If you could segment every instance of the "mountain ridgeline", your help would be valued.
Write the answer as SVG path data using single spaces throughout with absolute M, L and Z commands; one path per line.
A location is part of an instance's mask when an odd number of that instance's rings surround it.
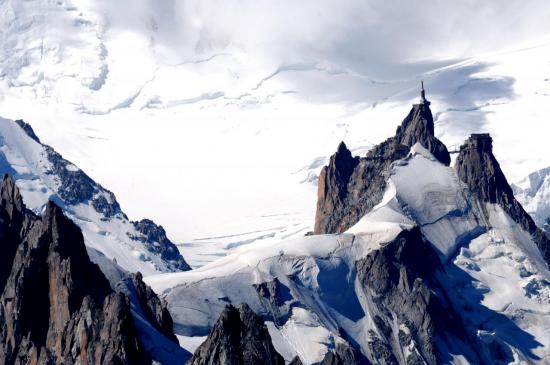
M 139 273 L 126 273 L 113 262 L 97 264 L 90 261 L 80 229 L 53 202 L 47 204 L 41 217 L 26 208 L 13 178 L 5 176 L 0 191 L 0 324 L 0 362 L 8 364 L 160 364 L 219 365 L 302 364 L 343 365 L 367 364 L 402 365 L 543 363 L 550 355 L 547 333 L 550 322 L 545 314 L 550 310 L 550 241 L 516 199 L 494 155 L 489 134 L 472 134 L 460 149 L 453 168 L 447 147 L 435 137 L 432 113 L 424 91 L 393 136 L 370 150 L 365 157 L 354 157 L 343 142 L 319 175 L 315 235 L 253 247 L 189 273 L 165 274 L 145 278 Z M 163 229 L 146 220 L 133 225 L 131 240 L 172 247 Z M 192 355 L 178 346 L 173 327 L 181 337 L 207 337 Z M 176 257 L 163 257 L 163 250 L 155 253 L 172 263 L 183 262 Z M 33 130 L 21 125 L 29 137 L 38 142 Z M 112 209 L 99 209 L 106 219 Z
M 113 290 L 110 283 L 98 266 L 89 260 L 81 230 L 66 217 L 58 206 L 51 202 L 47 204 L 42 216 L 37 216 L 25 207 L 19 190 L 10 176 L 5 176 L 0 189 L 0 245 L 3 253 L 0 260 L 0 354 L 0 364 L 150 364 L 153 360 L 146 349 L 135 326 L 131 302 L 127 295 Z M 138 306 L 155 309 L 162 315 L 155 317 L 152 313 L 147 319 L 150 324 L 175 339 L 171 328 L 172 322 L 169 314 L 160 300 L 141 280 L 141 275 L 133 277 Z
M 550 245 L 548 239 L 517 201 L 493 153 L 491 137 L 487 134 L 472 134 L 461 147 L 453 168 L 448 150 L 435 136 L 432 113 L 423 91 L 420 103 L 415 105 L 391 138 L 374 147 L 363 157 L 354 157 L 342 141 L 319 176 L 315 233 L 298 241 L 281 242 L 273 247 L 263 246 L 244 254 L 241 266 L 230 260 L 204 272 L 204 281 L 194 277 L 169 286 L 160 281 L 178 327 L 184 335 L 208 335 L 206 340 L 195 352 L 191 364 L 278 364 L 282 360 L 274 353 L 279 350 L 287 364 L 351 365 L 358 364 L 405 365 L 543 363 L 550 353 L 544 335 L 537 337 L 536 323 L 547 320 L 534 309 L 546 302 L 550 290 L 548 265 Z M 189 322 L 187 318 L 203 305 L 209 306 L 209 311 L 198 314 Z M 493 276 L 502 269 L 505 276 Z M 270 323 L 268 332 L 263 322 Z M 232 306 L 246 302 L 237 309 Z
M 338 146 L 338 150 L 330 159 L 329 165 L 324 167 L 320 173 L 318 187 L 318 199 L 314 230 L 315 234 L 341 233 L 359 221 L 361 217 L 381 201 L 385 190 L 389 172 L 393 162 L 406 157 L 410 149 L 415 143 L 419 143 L 429 150 L 440 162 L 446 165 L 450 165 L 450 155 L 445 145 L 434 136 L 434 122 L 428 101 L 424 100 L 419 104 L 415 104 L 409 114 L 397 129 L 395 136 L 388 139 L 370 150 L 365 157 L 354 157 L 343 142 Z
M 319 177 L 317 205 L 314 234 L 342 233 L 359 221 L 361 217 L 381 201 L 385 190 L 392 164 L 396 161 L 405 157 L 413 145 L 418 143 L 432 153 L 435 158 L 445 165 L 450 165 L 450 155 L 445 145 L 434 136 L 434 124 L 429 102 L 422 96 L 420 103 L 415 105 L 398 128 L 395 136 L 372 148 L 365 157 L 354 157 L 342 141 L 339 146 L 336 153 L 331 156 L 328 166 L 323 168 Z M 545 233 L 537 226 L 532 218 L 515 198 L 513 191 L 492 151 L 492 139 L 489 134 L 472 134 L 460 148 L 455 167 L 461 181 L 465 183 L 472 193 L 483 202 L 498 204 L 525 230 L 531 234 L 546 262 L 550 263 L 550 241 Z
M 11 121 L 0 118 L 0 135 L 4 137 L 0 140 L 0 144 L 4 149 L 4 153 L 0 155 L 0 174 L 9 174 L 20 185 L 22 194 L 28 201 L 31 210 L 37 213 L 48 200 L 54 200 L 64 211 L 83 231 L 86 244 L 111 259 L 116 259 L 119 266 L 128 271 L 142 271 L 145 275 L 157 272 L 186 271 L 190 269 L 175 244 L 168 239 L 164 229 L 150 220 L 130 221 L 121 208 L 114 194 L 95 181 L 87 174 L 65 158 L 50 146 L 43 144 L 30 125 L 22 120 Z

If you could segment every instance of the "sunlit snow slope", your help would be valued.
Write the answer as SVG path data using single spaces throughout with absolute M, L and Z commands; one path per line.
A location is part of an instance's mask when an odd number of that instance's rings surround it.
M 439 3 L 410 18 L 408 11 L 417 10 L 412 2 L 404 2 L 401 7 L 386 14 L 379 5 L 354 0 L 343 4 L 293 3 L 293 13 L 280 1 L 267 18 L 263 7 L 242 3 L 253 10 L 250 17 L 228 3 L 213 5 L 207 2 L 99 1 L 3 0 L 0 5 L 0 116 L 28 121 L 44 141 L 114 192 L 132 220 L 147 216 L 164 225 L 173 241 L 186 242 L 182 249 L 192 266 L 200 266 L 251 242 L 299 236 L 312 229 L 316 189 L 311 184 L 327 156 L 342 139 L 357 155 L 393 132 L 423 79 L 435 110 L 438 136 L 452 149 L 472 132 L 487 131 L 495 137 L 495 152 L 511 181 L 550 164 L 545 132 L 549 113 L 550 46 L 536 38 L 520 38 L 527 48 L 460 58 L 445 45 L 461 46 L 460 41 L 430 44 L 429 34 L 460 36 L 436 23 L 437 33 L 413 21 L 434 21 L 460 10 L 437 14 Z M 402 34 L 406 41 L 393 43 L 404 55 L 383 52 L 390 44 L 377 44 L 376 32 L 383 28 L 394 36 Z M 395 29 L 387 22 L 374 20 L 383 15 L 401 16 L 405 29 Z M 509 38 L 523 34 L 507 24 L 505 17 L 518 11 L 501 5 L 505 27 L 514 29 Z M 466 17 L 456 14 L 461 24 L 482 17 L 483 10 Z M 232 14 L 242 14 L 244 24 L 236 24 Z M 529 14 L 543 13 L 543 3 L 538 11 L 535 7 Z M 497 47 L 510 48 L 501 42 L 493 42 Z M 534 28 L 539 23 L 525 16 Z M 409 52 L 420 43 L 414 55 Z
M 162 228 L 147 220 L 132 223 L 122 211 L 114 195 L 92 180 L 79 168 L 63 158 L 49 146 L 43 145 L 30 127 L 22 121 L 16 122 L 0 118 L 0 175 L 9 174 L 15 179 L 28 208 L 39 214 L 48 201 L 52 200 L 61 207 L 64 211 L 82 230 L 91 258 L 102 266 L 103 256 L 114 261 L 124 269 L 131 272 L 139 271 L 146 275 L 155 273 L 185 270 L 189 268 L 177 249 L 166 237 Z
M 499 206 L 479 202 L 459 180 L 454 168 L 442 165 L 422 147 L 416 144 L 408 157 L 394 163 L 387 190 L 381 203 L 344 234 L 302 237 L 269 244 L 253 244 L 239 248 L 233 254 L 190 272 L 151 276 L 146 281 L 159 293 L 166 297 L 175 321 L 175 330 L 189 350 L 194 350 L 194 336 L 205 336 L 226 304 L 245 302 L 269 321 L 268 326 L 276 348 L 289 361 L 297 354 L 305 365 L 322 361 L 326 352 L 342 342 L 353 343 L 373 364 L 380 360 L 371 357 L 380 338 L 393 334 L 410 331 L 406 324 L 398 322 L 399 317 L 379 312 L 371 301 L 374 295 L 362 286 L 356 264 L 370 254 L 382 249 L 401 232 L 419 226 L 423 234 L 431 243 L 442 265 L 433 279 L 449 297 L 452 308 L 460 318 L 458 329 L 466 333 L 465 338 L 451 336 L 437 340 L 447 348 L 447 363 L 496 363 L 504 358 L 517 363 L 547 363 L 550 358 L 550 274 L 533 241 Z M 420 350 L 419 343 L 402 348 L 399 363 L 404 363 L 407 356 Z M 384 327 L 378 317 L 395 319 Z M 424 257 L 425 265 L 439 265 L 430 261 L 431 257 Z
M 527 211 L 533 218 L 539 227 L 543 228 L 545 231 L 550 232 L 550 168 L 545 168 L 532 173 L 512 186 L 515 194 L 517 198 Z

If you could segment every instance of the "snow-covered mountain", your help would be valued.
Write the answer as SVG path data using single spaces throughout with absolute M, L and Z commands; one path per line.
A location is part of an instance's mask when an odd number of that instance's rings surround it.
M 419 142 L 432 139 L 431 114 L 425 105 L 416 105 L 394 137 L 374 149 L 392 151 L 389 155 L 362 157 L 361 164 L 372 167 L 376 159 L 399 155 L 406 147 L 408 151 L 388 165 L 384 192 L 378 203 L 344 233 L 307 236 L 269 244 L 257 243 L 242 247 L 232 254 L 189 272 L 158 275 L 146 278 L 146 282 L 167 300 L 174 319 L 174 328 L 182 344 L 192 351 L 208 333 L 227 304 L 246 303 L 265 319 L 276 350 L 289 362 L 297 356 L 303 364 L 316 364 L 343 347 L 355 353 L 359 363 L 390 364 L 411 364 L 548 363 L 550 356 L 550 273 L 548 266 L 550 244 L 514 199 L 511 190 L 493 155 L 491 139 L 487 134 L 473 135 L 461 147 L 454 167 L 444 164 Z M 347 186 L 348 194 L 358 194 L 352 178 L 348 184 L 341 179 L 349 165 L 333 156 L 326 174 L 334 174 L 335 180 L 326 179 L 334 189 Z M 342 221 L 349 210 L 337 216 Z M 319 184 L 320 192 L 327 188 Z
M 545 230 L 545 231 L 550 232 L 550 168 L 544 168 L 544 169 L 531 173 L 527 177 L 512 185 L 516 197 L 526 210 L 533 218 L 537 225 Z
M 2 187 L 0 236 L 4 238 L 0 269 L 0 316 L 7 324 L 0 332 L 0 360 L 84 362 L 97 356 L 119 357 L 123 363 L 160 361 L 163 365 L 190 359 L 192 364 L 263 362 L 293 364 L 550 364 L 550 238 L 536 226 L 548 229 L 550 177 L 546 130 L 550 111 L 550 9 L 544 1 L 456 2 L 397 1 L 397 5 L 382 0 L 302 1 L 283 0 L 262 5 L 255 1 L 53 0 L 0 0 L 0 173 L 12 175 L 19 190 L 7 176 Z M 389 140 L 423 80 L 436 112 L 433 116 L 424 94 Z M 170 313 L 137 272 L 168 302 L 181 348 L 175 344 Z M 512 187 L 507 182 L 537 171 Z M 84 242 L 90 259 L 101 267 L 101 274 L 82 251 Z M 65 215 L 82 229 L 82 237 Z
M 436 109 L 437 136 L 453 151 L 469 134 L 483 129 L 495 137 L 495 152 L 506 174 L 514 181 L 550 164 L 543 133 L 531 133 L 547 127 L 549 75 L 546 5 L 538 0 L 521 7 L 509 0 L 506 7 L 489 2 L 459 6 L 450 2 L 427 5 L 419 1 L 400 1 L 398 8 L 389 10 L 385 1 L 303 2 L 284 1 L 261 7 L 251 0 L 241 3 L 245 11 L 230 2 L 158 2 L 146 0 L 93 1 L 5 0 L 0 5 L 0 117 L 27 120 L 43 141 L 113 191 L 131 220 L 149 217 L 167 229 L 174 241 L 186 243 L 181 249 L 193 268 L 233 251 L 234 247 L 256 241 L 278 239 L 312 230 L 315 211 L 315 187 L 301 181 L 314 181 L 329 152 L 343 139 L 352 151 L 371 147 L 390 135 L 414 98 L 422 78 Z M 387 22 L 385 16 L 400 20 Z
M 75 165 L 66 160 L 51 147 L 43 144 L 28 124 L 20 120 L 14 121 L 0 118 L 0 175 L 9 174 L 14 178 L 29 209 L 39 214 L 50 199 L 60 206 L 64 211 L 82 230 L 91 257 L 101 265 L 103 257 L 115 261 L 121 267 L 130 272 L 141 272 L 146 275 L 161 272 L 188 270 L 189 267 L 174 244 L 167 238 L 164 229 L 150 220 L 145 219 L 137 222 L 130 221 L 121 209 L 114 195 L 93 180 Z

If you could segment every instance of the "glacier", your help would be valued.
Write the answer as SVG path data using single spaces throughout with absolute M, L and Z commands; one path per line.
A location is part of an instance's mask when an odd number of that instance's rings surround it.
M 445 167 L 417 143 L 407 157 L 394 163 L 387 190 L 381 203 L 343 234 L 310 236 L 271 243 L 257 243 L 238 248 L 232 254 L 189 272 L 154 275 L 146 278 L 146 282 L 167 300 L 174 319 L 176 333 L 191 353 L 227 304 L 245 302 L 268 321 L 268 327 L 276 349 L 289 361 L 297 354 L 304 364 L 313 364 L 321 361 L 327 352 L 341 342 L 352 343 L 367 357 L 375 333 L 382 336 L 372 309 L 357 279 L 356 262 L 382 248 L 402 232 L 419 227 L 438 255 L 442 270 L 437 271 L 436 280 L 447 294 L 469 337 L 466 345 L 458 339 L 451 340 L 448 363 L 467 363 L 474 357 L 467 348 L 477 341 L 487 344 L 480 349 L 507 349 L 503 356 L 514 363 L 546 363 L 550 355 L 550 272 L 531 237 L 497 205 L 479 202 L 459 180 L 453 167 Z M 496 351 L 476 355 L 486 360 L 499 361 Z M 403 329 L 403 324 L 394 323 L 394 334 Z M 261 294 L 274 289 L 275 298 Z

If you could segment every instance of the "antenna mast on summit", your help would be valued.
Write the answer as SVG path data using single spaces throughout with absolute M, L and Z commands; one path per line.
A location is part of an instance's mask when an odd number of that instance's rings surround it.
M 423 104 L 430 105 L 430 102 L 426 99 L 425 95 L 425 91 L 424 87 L 423 80 L 421 80 L 421 91 L 420 104 Z

